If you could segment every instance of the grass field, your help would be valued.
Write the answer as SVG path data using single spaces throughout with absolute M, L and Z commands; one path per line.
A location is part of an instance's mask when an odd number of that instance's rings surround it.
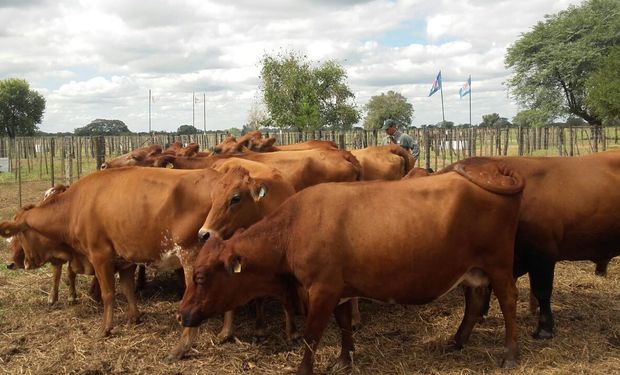
M 127 306 L 119 293 L 115 314 L 115 328 L 111 337 L 104 339 L 93 338 L 102 320 L 102 307 L 87 296 L 90 277 L 78 276 L 78 303 L 67 303 L 67 287 L 62 285 L 58 305 L 47 306 L 47 295 L 51 286 L 51 272 L 46 268 L 33 271 L 10 271 L 0 264 L 0 373 L 7 374 L 277 374 L 294 372 L 303 354 L 302 346 L 288 347 L 285 342 L 283 312 L 276 302 L 269 302 L 267 310 L 269 335 L 264 341 L 254 342 L 252 307 L 242 307 L 237 317 L 237 341 L 218 345 L 215 336 L 221 327 L 221 317 L 204 324 L 195 348 L 185 360 L 169 364 L 163 361 L 180 336 L 181 329 L 174 317 L 180 297 L 174 275 L 149 273 L 149 282 L 139 298 L 139 306 L 143 314 L 143 322 L 136 326 L 126 325 L 124 313 Z M 462 351 L 453 351 L 448 344 L 460 321 L 464 305 L 460 290 L 455 290 L 440 300 L 424 306 L 401 306 L 362 301 L 360 306 L 364 323 L 362 329 L 353 333 L 356 346 L 352 374 L 610 374 L 620 373 L 620 262 L 617 258 L 609 265 L 609 275 L 605 278 L 594 276 L 594 264 L 587 262 L 562 262 L 557 265 L 552 307 L 556 317 L 556 338 L 546 341 L 533 340 L 530 335 L 537 320 L 527 312 L 528 288 L 527 277 L 519 280 L 518 322 L 520 329 L 521 358 L 517 370 L 501 371 L 497 364 L 502 355 L 504 335 L 503 320 L 496 299 L 485 322 L 475 328 L 469 343 Z M 329 366 L 338 355 L 340 341 L 336 326 L 332 321 L 317 352 L 315 370 L 319 373 L 330 373 Z M 0 220 L 11 219 L 17 205 L 17 189 L 13 183 L 0 184 Z M 37 202 L 49 185 L 49 181 L 27 182 L 22 188 L 23 204 Z M 0 259 L 8 255 L 6 241 L 0 243 Z M 300 328 L 304 318 L 297 317 L 297 324 Z

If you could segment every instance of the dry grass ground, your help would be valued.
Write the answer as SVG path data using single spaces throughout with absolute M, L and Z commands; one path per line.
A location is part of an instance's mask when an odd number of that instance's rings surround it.
M 101 322 L 103 308 L 87 296 L 89 277 L 78 277 L 79 302 L 73 304 L 67 303 L 67 287 L 62 284 L 59 304 L 50 308 L 46 301 L 52 274 L 46 269 L 34 271 L 10 271 L 0 265 L 0 373 L 13 374 L 253 374 L 276 374 L 293 372 L 301 359 L 302 347 L 287 347 L 283 337 L 283 313 L 276 302 L 268 303 L 269 336 L 258 344 L 252 340 L 253 316 L 251 307 L 241 308 L 237 318 L 237 341 L 221 345 L 214 344 L 215 335 L 221 326 L 221 317 L 204 324 L 196 346 L 187 359 L 171 364 L 165 363 L 163 359 L 179 338 L 181 330 L 173 316 L 179 300 L 174 274 L 150 275 L 146 290 L 142 292 L 139 301 L 144 323 L 136 326 L 128 326 L 124 320 L 125 301 L 120 294 L 115 314 L 115 328 L 111 337 L 95 340 L 94 335 Z M 356 346 L 352 374 L 455 374 L 508 373 L 497 368 L 504 336 L 503 319 L 495 299 L 488 317 L 483 324 L 476 326 L 469 343 L 463 351 L 452 351 L 448 344 L 460 321 L 463 305 L 460 290 L 455 290 L 439 301 L 423 306 L 387 305 L 364 301 L 360 304 L 365 326 L 354 334 Z M 518 321 L 520 328 L 521 357 L 518 369 L 508 372 L 512 374 L 620 374 L 620 260 L 614 260 L 610 265 L 608 278 L 594 276 L 594 265 L 588 262 L 560 263 L 557 268 L 553 304 L 556 320 L 556 338 L 548 341 L 534 341 L 529 334 L 537 321 L 528 313 L 527 302 L 528 290 L 526 277 L 519 281 Z M 339 352 L 339 335 L 334 322 L 327 329 L 317 355 L 316 368 L 317 373 L 330 373 L 329 366 Z M 0 219 L 9 219 L 15 210 L 16 188 L 3 184 L 0 188 Z M 24 189 L 25 203 L 38 201 L 47 183 L 30 183 Z M 0 246 L 0 258 L 6 258 L 7 248 L 4 240 Z M 304 319 L 297 317 L 299 327 Z

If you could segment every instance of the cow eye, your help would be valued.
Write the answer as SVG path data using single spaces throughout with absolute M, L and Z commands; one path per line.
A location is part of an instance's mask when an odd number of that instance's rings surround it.
M 230 204 L 231 206 L 240 202 L 241 200 L 241 196 L 238 194 L 234 194 L 236 195 L 233 195 L 230 201 Z

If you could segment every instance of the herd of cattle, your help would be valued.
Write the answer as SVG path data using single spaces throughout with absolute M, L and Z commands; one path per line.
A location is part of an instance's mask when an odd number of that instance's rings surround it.
M 422 304 L 437 299 L 460 284 L 465 294 L 465 314 L 453 340 L 460 349 L 467 341 L 475 324 L 486 312 L 492 292 L 497 296 L 505 322 L 505 351 L 502 367 L 515 367 L 518 355 L 516 315 L 516 277 L 529 273 L 532 301 L 540 307 L 536 338 L 552 338 L 554 325 L 550 302 L 555 262 L 562 260 L 591 260 L 597 263 L 597 272 L 605 272 L 607 262 L 620 252 L 620 150 L 576 157 L 477 157 L 461 160 L 434 174 L 415 166 L 415 159 L 397 144 L 346 151 L 327 141 L 314 141 L 274 147 L 275 140 L 254 132 L 235 140 L 232 136 L 209 152 L 200 152 L 196 144 L 144 147 L 109 161 L 69 187 L 52 187 L 40 203 L 22 208 L 11 221 L 0 222 L 0 234 L 11 240 L 11 261 L 7 267 L 32 269 L 52 263 L 55 281 L 48 301 L 55 304 L 63 264 L 68 264 L 70 299 L 75 300 L 75 273 L 94 275 L 93 290 L 103 302 L 103 323 L 98 334 L 105 337 L 112 330 L 115 293 L 115 272 L 128 303 L 127 315 L 130 322 L 137 322 L 140 316 L 135 297 L 135 271 L 138 264 L 147 264 L 161 270 L 183 270 L 185 291 L 177 317 L 184 328 L 179 343 L 172 349 L 168 359 L 181 359 L 190 349 L 203 320 L 225 312 L 224 326 L 218 336 L 223 341 L 233 336 L 233 308 L 267 296 L 278 298 L 284 307 L 287 340 L 304 339 L 306 350 L 297 374 L 312 374 L 314 354 L 332 312 L 341 331 L 341 351 L 335 366 L 349 368 L 353 349 L 352 327 L 361 323 L 356 297 L 406 304 Z M 297 332 L 293 318 L 298 312 L 307 315 L 302 336 Z M 262 308 L 257 309 L 257 330 L 262 330 Z

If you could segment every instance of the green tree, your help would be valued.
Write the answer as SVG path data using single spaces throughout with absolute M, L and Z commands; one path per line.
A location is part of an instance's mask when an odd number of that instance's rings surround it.
M 183 124 L 177 129 L 176 134 L 181 135 L 191 135 L 201 133 L 201 131 L 194 126 L 193 125 Z
M 454 128 L 454 122 L 450 121 L 441 121 L 436 124 L 436 127 L 447 129 L 450 129 Z
M 603 58 L 599 67 L 595 72 L 590 75 L 586 81 L 586 102 L 593 112 L 605 120 L 620 119 L 620 46 L 616 46 L 612 48 L 607 56 Z
M 127 127 L 123 121 L 119 120 L 96 119 L 84 127 L 74 129 L 74 134 L 80 136 L 108 135 L 114 135 L 127 134 L 131 132 Z
M 486 114 L 482 116 L 482 121 L 479 126 L 484 127 L 494 127 L 499 122 L 500 118 L 499 114 L 497 113 L 492 113 L 490 114 Z
M 326 126 L 336 129 L 350 129 L 359 119 L 359 114 L 352 102 L 354 96 L 345 83 L 346 73 L 342 67 L 333 61 L 329 61 L 314 69 L 307 58 L 296 52 L 287 52 L 276 56 L 265 55 L 262 60 L 261 72 L 263 99 L 266 105 L 272 124 L 278 127 L 287 127 L 291 126 L 298 130 L 314 130 Z
M 542 127 L 546 125 L 551 119 L 546 112 L 534 109 L 528 109 L 518 112 L 513 118 L 513 122 L 516 126 L 527 127 Z
M 526 107 L 546 112 L 549 117 L 554 118 L 560 115 L 573 114 L 582 118 L 592 125 L 601 125 L 601 116 L 594 112 L 585 99 L 587 77 L 599 67 L 603 56 L 608 55 L 610 48 L 620 42 L 620 2 L 616 0 L 588 0 L 578 7 L 573 6 L 552 16 L 547 16 L 545 21 L 535 25 L 531 31 L 524 34 L 507 50 L 504 63 L 515 72 L 507 82 L 515 98 Z
M 314 71 L 319 101 L 319 112 L 320 122 L 325 126 L 339 130 L 350 130 L 354 124 L 358 122 L 360 118 L 360 114 L 354 103 L 355 96 L 350 90 L 345 82 L 347 76 L 344 68 L 332 60 L 326 62 L 316 69 Z
M 379 129 L 385 120 L 390 118 L 396 121 L 399 127 L 411 125 L 414 110 L 412 104 L 408 103 L 406 98 L 401 94 L 391 90 L 386 93 L 371 97 L 369 101 L 364 108 L 367 114 L 364 120 L 364 128 L 368 130 Z
M 19 136 L 34 135 L 38 128 L 37 124 L 41 124 L 46 103 L 44 97 L 35 90 L 31 90 L 27 81 L 22 79 L 14 78 L 8 78 L 0 81 L 0 135 L 8 136 L 12 138 Z

